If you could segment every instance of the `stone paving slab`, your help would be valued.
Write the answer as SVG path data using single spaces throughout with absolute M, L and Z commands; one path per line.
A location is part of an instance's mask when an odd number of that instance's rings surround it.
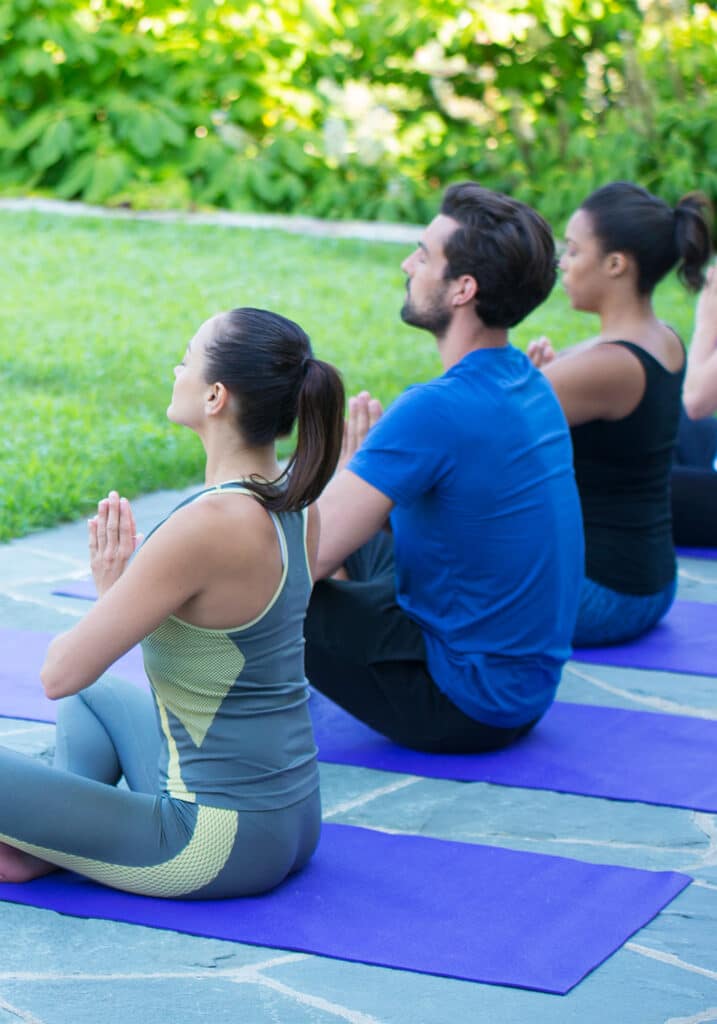
M 320 767 L 325 819 L 381 829 L 567 856 L 592 862 L 688 872 L 696 882 L 565 997 L 420 975 L 110 922 L 75 919 L 46 911 L 0 903 L 0 1024 L 96 1024 L 123 1024 L 136 1018 L 147 1024 L 241 1021 L 245 1024 L 321 1024 L 343 1020 L 356 1024 L 443 1024 L 466 1021 L 493 1024 L 605 1024 L 701 1024 L 717 1020 L 717 816 L 670 808 L 490 785 L 425 779 L 361 768 L 325 764 Z M 85 523 L 73 523 L 0 546 L 0 626 L 51 631 L 68 628 L 86 609 L 86 602 L 52 596 L 53 583 L 82 576 L 86 570 Z M 565 700 L 717 718 L 717 679 L 572 664 L 568 665 L 559 696 Z M 0 742 L 30 755 L 49 759 L 54 745 L 53 726 L 0 718 Z M 693 600 L 717 601 L 717 564 L 685 559 L 680 570 L 680 597 Z M 161 493 L 138 500 L 135 509 L 143 531 L 185 494 Z M 430 922 L 426 922 L 426 943 L 431 943 Z

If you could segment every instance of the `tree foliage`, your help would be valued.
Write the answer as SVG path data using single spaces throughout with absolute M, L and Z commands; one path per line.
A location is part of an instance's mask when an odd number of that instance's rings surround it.
M 434 204 L 436 187 L 469 176 L 536 204 L 549 218 L 561 219 L 597 184 L 620 177 L 639 181 L 671 200 L 697 186 L 717 200 L 717 4 L 682 0 L 407 0 L 153 0 L 4 0 L 0 15 L 0 188 L 6 191 L 40 191 L 90 202 L 158 207 L 216 206 L 318 214 L 322 216 L 422 220 Z

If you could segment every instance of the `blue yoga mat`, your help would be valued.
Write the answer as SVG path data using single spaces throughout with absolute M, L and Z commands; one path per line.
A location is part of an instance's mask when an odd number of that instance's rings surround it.
M 407 835 L 395 835 L 344 825 L 325 825 L 317 854 L 307 868 L 264 896 L 222 901 L 178 901 L 136 896 L 108 889 L 74 875 L 57 873 L 20 886 L 0 885 L 0 899 L 83 917 L 109 919 L 227 940 L 312 953 L 350 961 L 559 994 L 565 994 L 669 903 L 691 880 L 683 874 L 590 864 L 558 857 Z
M 93 579 L 78 579 L 68 581 L 59 585 L 51 591 L 52 595 L 92 601 L 97 600 L 97 592 Z
M 57 703 L 46 698 L 41 685 L 39 673 L 45 658 L 47 648 L 54 634 L 48 632 L 18 631 L 0 628 L 0 716 L 20 718 L 46 722 L 55 722 Z M 140 648 L 135 648 L 119 659 L 109 671 L 121 677 L 144 687 L 148 686 Z
M 563 702 L 555 703 L 532 733 L 503 751 L 478 755 L 426 754 L 398 747 L 348 714 L 322 695 L 313 692 L 310 707 L 321 760 L 427 777 L 474 781 L 687 808 L 712 813 L 717 812 L 717 721 Z M 0 715 L 53 722 L 57 705 L 45 698 L 37 676 L 50 635 L 0 630 L 3 657 L 0 666 Z M 123 657 L 112 670 L 124 678 L 146 686 L 141 657 L 136 649 Z
M 691 601 L 676 601 L 665 618 L 650 631 L 634 641 L 605 647 L 585 648 L 576 648 L 573 655 L 574 661 L 659 671 L 712 676 L 717 674 L 717 648 L 714 641 L 717 636 L 717 605 Z
M 692 558 L 713 560 L 717 559 L 717 548 L 683 547 L 678 547 L 676 550 L 678 556 Z
M 473 781 L 686 808 L 717 813 L 717 721 L 589 705 L 556 702 L 530 734 L 504 750 L 476 755 L 424 753 L 401 748 L 343 711 L 322 695 L 314 693 L 310 705 L 320 760 L 434 778 Z
M 717 635 L 717 605 L 690 601 L 676 601 L 665 619 L 648 633 L 634 641 L 612 646 L 575 649 L 572 659 L 580 662 L 699 675 L 717 675 L 717 657 L 714 640 Z M 52 593 L 92 600 L 94 596 L 93 581 L 76 581 Z

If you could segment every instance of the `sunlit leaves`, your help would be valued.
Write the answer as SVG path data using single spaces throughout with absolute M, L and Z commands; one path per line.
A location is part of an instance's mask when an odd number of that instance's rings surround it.
M 579 189 L 587 191 L 608 178 L 628 175 L 672 196 L 699 183 L 717 197 L 714 185 L 714 98 L 717 87 L 717 13 L 713 4 L 646 0 L 298 0 L 4 0 L 0 14 L 0 188 L 36 188 L 71 198 L 145 205 L 159 194 L 163 200 L 350 217 L 388 216 L 420 221 L 432 190 L 458 177 L 473 176 L 536 204 L 553 219 L 565 218 Z
M 71 122 L 61 116 L 47 125 L 38 144 L 29 150 L 29 158 L 31 166 L 37 171 L 44 171 L 52 166 L 65 156 L 71 155 L 74 151 L 75 133 Z

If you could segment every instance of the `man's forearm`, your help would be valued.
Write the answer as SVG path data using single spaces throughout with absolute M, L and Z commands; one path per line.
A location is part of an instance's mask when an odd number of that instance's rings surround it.
M 320 534 L 316 578 L 321 579 L 330 576 L 342 566 L 346 558 L 368 540 L 385 525 L 393 505 L 388 497 L 348 469 L 343 469 L 334 477 L 318 500 L 320 519 Z

